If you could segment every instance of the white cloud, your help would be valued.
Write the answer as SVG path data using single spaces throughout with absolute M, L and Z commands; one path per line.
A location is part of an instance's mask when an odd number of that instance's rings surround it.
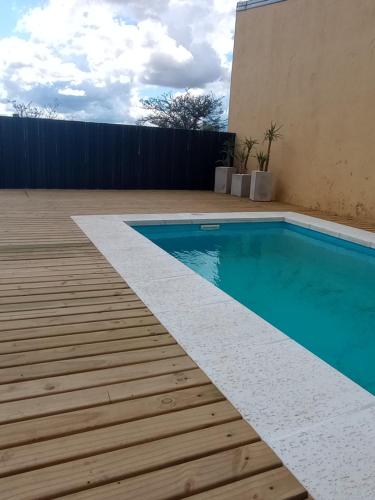
M 86 95 L 86 94 L 85 90 L 79 89 L 71 89 L 73 88 L 66 87 L 66 88 L 58 90 L 58 94 L 62 95 L 71 96 L 81 97 Z
M 40 6 L 30 10 L 18 21 L 17 28 L 19 35 L 0 39 L 0 99 L 15 99 L 43 104 L 53 102 L 57 96 L 60 103 L 60 113 L 70 118 L 104 121 L 132 122 L 142 114 L 138 99 L 154 86 L 161 86 L 160 93 L 166 88 L 179 89 L 190 87 L 198 89 L 214 89 L 221 95 L 227 94 L 229 89 L 230 65 L 228 56 L 232 48 L 235 0 L 146 0 L 49 0 Z

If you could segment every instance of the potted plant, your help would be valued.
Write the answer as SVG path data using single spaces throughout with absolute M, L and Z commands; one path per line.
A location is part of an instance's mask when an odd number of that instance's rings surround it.
M 258 166 L 258 170 L 252 171 L 250 191 L 250 199 L 253 201 L 271 201 L 272 199 L 273 181 L 271 172 L 269 172 L 269 166 L 272 144 L 281 138 L 280 129 L 282 128 L 275 122 L 271 122 L 270 128 L 266 130 L 263 142 L 267 142 L 267 154 L 261 151 L 257 153 Z
M 250 138 L 245 138 L 241 144 L 239 151 L 235 154 L 235 158 L 237 166 L 237 173 L 233 174 L 232 179 L 231 194 L 235 196 L 244 197 L 249 197 L 250 191 L 250 187 L 251 175 L 248 171 L 248 162 L 252 151 L 254 147 L 259 142 L 255 139 L 248 137 Z
M 233 171 L 234 147 L 234 141 L 228 140 L 224 142 L 222 151 L 223 155 L 223 159 L 217 162 L 218 165 L 215 170 L 215 182 L 214 191 L 217 193 L 230 193 L 231 189 L 232 177 Z

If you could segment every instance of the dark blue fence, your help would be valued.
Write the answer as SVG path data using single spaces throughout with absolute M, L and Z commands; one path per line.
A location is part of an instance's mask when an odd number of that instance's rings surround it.
M 215 164 L 222 156 L 223 145 L 226 140 L 234 141 L 235 134 L 206 131 L 195 131 L 124 125 L 119 125 L 43 119 L 0 117 L 0 188 L 83 189 L 186 189 L 209 190 L 213 189 Z

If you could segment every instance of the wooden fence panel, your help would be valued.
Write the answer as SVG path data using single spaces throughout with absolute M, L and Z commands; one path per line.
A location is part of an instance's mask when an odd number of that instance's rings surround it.
M 206 131 L 195 131 L 137 126 L 26 118 L 0 117 L 0 188 L 83 189 L 184 189 L 213 190 L 215 164 L 222 156 L 223 143 L 228 140 L 234 141 L 235 134 Z

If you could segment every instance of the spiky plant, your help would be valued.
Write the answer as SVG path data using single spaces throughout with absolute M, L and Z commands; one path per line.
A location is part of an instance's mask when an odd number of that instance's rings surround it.
M 258 141 L 254 138 L 250 137 L 244 139 L 244 147 L 245 151 L 246 151 L 245 156 L 244 169 L 246 173 L 247 171 L 247 167 L 250 156 L 254 146 L 258 144 Z
M 265 165 L 264 171 L 268 171 L 269 164 L 271 152 L 271 149 L 272 143 L 282 138 L 282 134 L 280 132 L 282 125 L 279 125 L 275 122 L 271 122 L 271 123 L 270 127 L 266 130 L 264 138 L 264 142 L 268 142 L 267 151 L 267 159 Z
M 251 137 L 245 137 L 241 144 L 239 151 L 236 154 L 236 159 L 240 168 L 238 169 L 240 174 L 245 173 L 248 171 L 247 167 L 250 156 L 254 146 L 258 144 L 257 140 Z
M 223 154 L 223 158 L 222 159 L 217 161 L 216 163 L 218 166 L 231 167 L 232 165 L 233 159 L 235 155 L 235 148 L 234 141 L 228 140 L 226 140 L 223 144 L 221 152 Z
M 268 155 L 262 151 L 258 151 L 260 152 L 257 152 L 256 156 L 258 163 L 260 172 L 261 171 L 267 171 L 266 168 L 267 163 L 268 159 Z

